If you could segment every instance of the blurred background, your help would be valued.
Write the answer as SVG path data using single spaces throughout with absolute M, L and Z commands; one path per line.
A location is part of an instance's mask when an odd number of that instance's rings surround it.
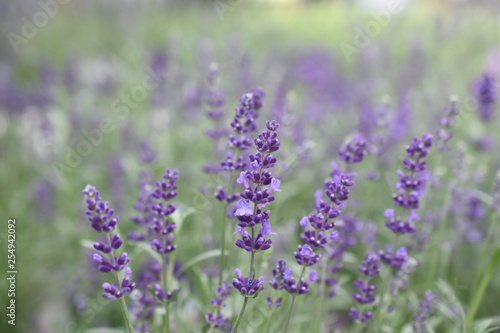
M 7 217 L 17 219 L 17 315 L 15 328 L 7 324 L 2 309 L 0 332 L 82 332 L 96 326 L 119 326 L 121 322 L 116 304 L 109 304 L 90 314 L 87 310 L 99 296 L 99 286 L 103 280 L 91 262 L 84 241 L 96 239 L 85 218 L 81 191 L 88 182 L 99 187 L 121 218 L 123 233 L 135 229 L 130 219 L 139 190 L 137 183 L 144 168 L 159 178 L 166 167 L 180 168 L 179 199 L 182 213 L 190 212 L 177 238 L 181 262 L 214 246 L 210 235 L 203 238 L 203 225 L 211 223 L 212 202 L 211 191 L 221 182 L 217 175 L 204 172 L 220 160 L 223 142 L 207 139 L 206 132 L 221 125 L 207 117 L 206 91 L 214 88 L 206 77 L 218 74 L 217 89 L 224 91 L 226 117 L 223 123 L 228 124 L 240 96 L 258 85 L 266 91 L 265 108 L 259 120 L 280 119 L 283 133 L 281 205 L 272 206 L 279 218 L 276 228 L 286 234 L 285 225 L 309 211 L 314 192 L 325 178 L 344 138 L 357 131 L 373 130 L 376 110 L 384 105 L 395 111 L 391 150 L 397 157 L 381 163 L 393 174 L 409 137 L 434 130 L 452 94 L 460 96 L 466 114 L 458 130 L 472 150 L 487 144 L 498 148 L 495 130 L 487 143 L 482 141 L 486 129 L 495 129 L 495 122 L 482 122 L 476 115 L 474 81 L 485 72 L 500 76 L 500 2 L 492 0 L 393 0 L 327 1 L 272 0 L 265 1 L 233 0 L 178 1 L 140 0 L 80 1 L 76 0 L 0 1 L 0 209 L 2 213 L 0 303 L 3 310 L 7 304 L 5 272 Z M 376 220 L 391 203 L 390 176 L 382 174 L 371 190 L 384 194 L 364 204 L 363 218 Z M 191 305 L 187 300 L 185 316 L 202 326 L 204 309 L 202 301 Z M 498 159 L 478 152 L 477 163 L 487 172 L 498 169 Z M 483 316 L 498 314 L 492 297 L 481 309 Z M 371 171 L 369 166 L 361 167 L 360 173 Z M 78 329 L 68 328 L 68 323 L 74 323 Z

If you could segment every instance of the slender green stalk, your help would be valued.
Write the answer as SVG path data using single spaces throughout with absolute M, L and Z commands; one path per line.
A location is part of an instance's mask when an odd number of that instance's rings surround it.
M 284 331 L 285 333 L 289 330 L 288 329 L 292 314 L 295 302 L 296 295 L 294 293 L 292 296 L 292 302 L 290 308 L 289 314 L 288 314 L 286 323 Z
M 273 316 L 275 310 L 274 305 L 271 310 L 267 319 L 266 328 L 265 332 L 268 333 L 270 332 L 271 324 Z M 276 292 L 275 290 L 273 297 L 275 300 L 276 298 Z
M 227 208 L 228 206 L 225 200 L 222 206 L 222 211 L 220 229 L 220 241 L 221 253 L 220 260 L 219 275 L 218 286 L 221 286 L 226 268 L 226 258 L 225 254 L 226 246 L 226 239 L 227 229 L 226 222 Z M 227 188 L 228 193 L 231 192 L 232 187 L 234 180 L 234 173 L 235 172 L 231 171 Z
M 447 224 L 447 215 L 451 201 L 451 191 L 446 191 L 445 197 L 445 201 L 441 209 L 441 212 L 439 220 L 440 222 L 439 228 L 434 239 L 434 245 L 439 247 L 439 242 L 443 239 L 443 235 L 446 230 Z M 433 281 L 435 281 L 437 277 L 436 275 L 438 270 L 439 264 L 441 258 L 440 251 L 435 251 L 432 246 L 430 249 L 434 252 L 431 257 L 431 265 L 429 271 L 427 275 L 429 285 Z
M 248 298 L 246 297 L 244 297 L 244 301 L 242 307 L 238 316 L 235 324 L 231 332 L 232 333 L 238 332 L 237 331 L 237 329 L 240 323 L 242 318 L 245 311 L 248 300 Z
M 221 251 L 220 260 L 219 275 L 218 286 L 221 286 L 222 284 L 225 268 L 225 264 L 226 260 L 225 259 L 226 237 L 227 230 L 226 229 L 226 220 L 227 202 L 224 202 L 222 206 L 222 214 L 221 221 L 222 221 L 220 229 L 221 234 L 220 235 L 220 243 Z
M 319 313 L 320 318 L 325 318 L 324 314 L 325 308 L 324 310 L 325 305 L 326 291 L 326 276 L 327 258 L 324 259 L 322 263 L 321 274 L 320 295 L 319 310 L 318 315 Z M 318 320 L 317 322 L 316 320 L 317 325 L 315 325 L 316 330 L 314 331 L 318 332 L 322 332 L 322 326 L 323 322 L 322 320 Z
M 163 255 L 162 266 L 162 287 L 165 293 L 167 293 L 168 287 L 168 266 L 170 263 L 170 259 L 168 264 L 167 266 L 166 255 Z M 168 306 L 168 302 L 165 298 L 164 302 L 165 312 L 165 316 L 163 322 L 163 331 L 164 333 L 168 333 L 169 331 L 170 322 Z
M 361 332 L 361 328 L 362 326 L 360 322 L 358 320 L 356 323 L 355 333 L 359 333 Z
M 497 223 L 500 212 L 493 210 L 493 216 L 494 217 L 490 218 L 486 234 L 486 238 L 484 242 L 483 248 L 479 257 L 479 264 L 477 269 L 475 275 L 472 286 L 472 290 L 474 290 L 478 284 L 480 277 L 487 268 L 487 262 L 490 258 L 489 252 L 488 250 L 490 246 L 494 242 L 493 238 L 495 233 L 493 232 L 493 228 Z M 473 294 L 472 291 L 470 294 L 471 299 L 469 300 L 469 304 L 471 303 Z
M 296 294 L 293 294 L 292 297 L 292 301 L 287 319 L 284 332 L 286 333 L 288 330 L 289 325 L 293 312 L 296 296 Z M 306 267 L 307 266 L 303 266 L 298 282 L 299 286 L 305 271 Z
M 129 333 L 133 333 L 135 332 L 132 324 L 125 299 L 124 300 L 125 295 L 119 299 L 119 300 L 122 313 Z M 118 275 L 117 271 L 113 271 L 114 276 L 118 287 L 121 283 L 120 279 Z M 109 231 L 106 235 L 107 240 L 108 244 L 111 244 L 110 235 Z M 115 254 L 115 250 L 113 249 L 110 255 L 111 256 L 111 260 L 114 260 Z
M 484 273 L 482 280 L 472 299 L 466 319 L 466 330 L 470 329 L 473 322 L 476 314 L 481 304 L 485 292 L 496 269 L 500 264 L 500 248 L 499 246 L 490 258 L 490 263 L 488 268 Z
M 378 331 L 382 331 L 381 328 L 383 324 L 383 317 L 381 313 L 382 307 L 383 309 L 385 295 L 387 294 L 391 281 L 390 277 L 389 277 L 384 285 L 384 289 L 380 295 L 380 303 L 377 307 L 377 310 L 375 315 L 376 325 L 377 329 L 378 327 Z M 394 256 L 395 252 L 399 245 L 400 236 L 401 235 L 397 234 L 395 236 L 394 245 L 392 249 L 391 258 Z M 389 275 L 391 272 L 390 270 Z

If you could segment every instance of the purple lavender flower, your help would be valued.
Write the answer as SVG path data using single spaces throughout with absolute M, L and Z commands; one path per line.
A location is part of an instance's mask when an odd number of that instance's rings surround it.
M 476 80 L 475 85 L 475 95 L 477 100 L 479 104 L 479 114 L 483 121 L 487 121 L 491 119 L 493 115 L 493 111 L 495 100 L 495 82 L 493 76 L 489 74 L 485 73 L 480 78 Z
M 226 305 L 224 301 L 230 296 L 230 292 L 232 288 L 232 285 L 226 283 L 226 281 L 222 281 L 222 286 L 217 287 L 217 292 L 218 298 L 212 299 L 210 303 L 214 306 L 215 310 L 214 312 L 210 312 L 204 317 L 209 325 L 209 329 L 216 328 L 224 330 L 228 330 L 228 324 L 229 318 L 225 317 L 221 312 L 221 311 Z
M 356 135 L 342 147 L 339 151 L 339 158 L 348 164 L 357 163 L 361 162 L 366 154 L 367 153 L 366 142 L 363 136 L 359 135 Z
M 273 307 L 277 308 L 281 306 L 282 302 L 282 298 L 280 297 L 278 297 L 274 302 L 273 299 L 269 296 L 265 298 L 269 307 L 273 308 Z
M 405 264 L 408 258 L 406 247 L 403 246 L 395 251 L 393 249 L 393 245 L 391 244 L 387 244 L 386 247 L 386 251 L 380 250 L 379 249 L 379 254 L 383 261 L 390 265 L 391 266 L 396 267 L 400 267 L 404 264 Z
M 152 207 L 154 214 L 153 223 L 150 228 L 157 238 L 153 239 L 151 242 L 151 248 L 161 254 L 166 254 L 175 250 L 176 246 L 172 242 L 174 236 L 173 232 L 177 225 L 168 218 L 176 209 L 174 205 L 165 203 L 177 196 L 176 188 L 177 189 L 176 182 L 179 174 L 177 170 L 166 169 L 162 181 L 156 182 L 156 187 L 151 196 L 156 199 L 156 203 Z
M 234 215 L 239 221 L 236 233 L 239 233 L 241 237 L 235 244 L 249 252 L 254 252 L 270 249 L 272 241 L 266 237 L 272 234 L 269 220 L 270 216 L 270 211 L 264 211 L 261 209 L 276 199 L 271 193 L 279 191 L 280 180 L 273 178 L 270 170 L 278 160 L 271 154 L 279 149 L 280 143 L 277 138 L 277 133 L 275 132 L 279 126 L 275 121 L 266 121 L 267 130 L 260 134 L 254 141 L 258 153 L 249 155 L 250 164 L 251 170 L 242 171 L 237 181 L 246 188 L 240 195 L 239 208 L 235 211 Z M 254 228 L 260 225 L 259 233 L 255 236 L 254 232 Z M 252 233 L 247 232 L 244 228 L 252 228 Z
M 104 283 L 102 286 L 104 290 L 103 297 L 113 300 L 120 298 L 134 290 L 136 284 L 130 280 L 132 270 L 127 266 L 130 261 L 130 259 L 125 251 L 118 255 L 114 252 L 119 249 L 123 242 L 118 234 L 112 234 L 117 225 L 119 220 L 117 216 L 114 216 L 114 211 L 109 207 L 109 203 L 101 200 L 100 192 L 93 186 L 87 185 L 82 192 L 85 196 L 87 205 L 86 213 L 93 229 L 99 232 L 105 232 L 107 242 L 96 242 L 93 247 L 104 255 L 94 253 L 93 260 L 99 265 L 98 269 L 102 272 L 118 271 L 125 270 L 124 278 L 120 281 L 113 283 Z
M 450 150 L 449 142 L 453 136 L 453 127 L 454 119 L 459 115 L 458 96 L 450 96 L 450 104 L 447 108 L 445 114 L 441 119 L 440 124 L 440 128 L 436 132 L 437 148 L 442 151 Z
M 400 179 L 396 185 L 399 190 L 399 193 L 393 195 L 394 204 L 398 206 L 412 210 L 419 208 L 419 199 L 422 194 L 426 178 L 425 174 L 426 166 L 425 158 L 428 155 L 429 149 L 432 145 L 432 136 L 429 134 L 424 134 L 421 140 L 415 137 L 406 148 L 408 156 L 403 159 L 403 165 L 407 172 L 399 171 L 398 172 Z
M 251 296 L 257 296 L 260 291 L 264 289 L 264 277 L 262 276 L 257 279 L 250 278 L 244 277 L 239 269 L 235 269 L 236 276 L 238 277 L 233 279 L 232 284 L 242 295 L 246 297 Z
M 303 244 L 305 245 L 299 245 L 298 248 L 298 252 L 294 252 L 294 255 L 298 264 L 304 266 L 311 266 L 317 263 L 320 259 L 321 255 L 315 253 L 311 247 L 307 244 Z
M 431 291 L 426 291 L 422 299 L 419 304 L 419 308 L 418 312 L 414 317 L 412 325 L 413 330 L 418 333 L 423 333 L 428 331 L 427 327 L 427 323 L 429 315 L 434 311 L 438 297 Z
M 285 271 L 285 277 L 284 284 L 283 288 L 289 293 L 293 295 L 301 295 L 310 293 L 309 287 L 311 283 L 315 281 L 319 281 L 319 276 L 316 271 L 311 271 L 307 280 L 301 277 L 299 278 L 298 283 L 293 277 L 291 268 Z
M 380 264 L 380 257 L 374 252 L 367 252 L 363 262 L 359 269 L 365 276 L 365 279 L 360 278 L 354 282 L 354 286 L 359 290 L 351 294 L 356 302 L 363 305 L 373 303 L 375 299 L 374 293 L 377 288 L 376 285 L 370 284 L 371 279 L 379 274 Z M 370 311 L 363 313 L 360 310 L 353 307 L 349 313 L 349 315 L 353 320 L 358 321 L 365 322 L 371 319 L 373 315 Z
M 278 260 L 278 261 L 275 267 L 273 268 L 272 273 L 273 277 L 270 281 L 269 283 L 272 288 L 276 290 L 280 290 L 284 288 L 285 273 L 288 268 L 287 267 L 287 262 L 284 260 Z

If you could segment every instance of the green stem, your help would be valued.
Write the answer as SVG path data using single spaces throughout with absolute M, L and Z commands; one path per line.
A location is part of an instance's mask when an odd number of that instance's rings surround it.
M 123 316 L 124 316 L 125 322 L 129 333 L 133 333 L 135 332 L 129 315 L 127 305 L 125 300 L 124 297 L 121 297 L 120 300 L 120 304 Z
M 294 293 L 292 296 L 292 302 L 290 308 L 289 314 L 288 314 L 286 323 L 284 331 L 285 333 L 289 330 L 288 329 L 292 314 L 295 302 L 296 295 Z
M 227 225 L 226 227 L 227 205 L 227 201 L 224 201 L 222 209 L 221 223 L 220 227 L 221 231 L 220 238 L 221 253 L 220 260 L 219 275 L 218 286 L 222 285 L 224 274 L 226 267 L 226 259 L 225 257 L 226 243 Z M 231 171 L 227 188 L 228 193 L 231 193 L 232 187 L 234 180 L 234 173 L 235 172 Z
M 284 332 L 285 333 L 288 331 L 289 324 L 292 316 L 295 302 L 296 296 L 295 292 L 292 296 L 292 301 L 287 319 Z M 298 282 L 299 287 L 306 268 L 306 266 L 303 266 Z
M 383 317 L 381 313 L 383 306 L 384 308 L 384 298 L 388 291 L 391 282 L 390 275 L 387 280 L 387 283 L 384 284 L 384 288 L 381 294 L 380 295 L 380 303 L 377 308 L 376 315 L 375 313 L 376 326 L 378 329 L 378 331 L 382 331 L 383 319 L 384 315 Z M 394 257 L 395 252 L 397 249 L 399 245 L 400 236 L 401 235 L 397 234 L 395 236 L 394 245 L 391 252 L 391 258 Z M 391 271 L 389 267 L 389 274 L 391 274 Z
M 270 332 L 271 322 L 271 318 L 272 320 L 275 309 L 274 306 L 273 306 L 267 319 L 266 330 L 265 332 L 268 333 Z M 273 296 L 273 299 L 276 299 L 276 289 Z
M 237 332 L 237 329 L 240 323 L 242 318 L 245 311 L 248 300 L 248 298 L 246 297 L 244 297 L 244 301 L 241 309 L 236 321 L 235 325 L 232 330 L 231 333 L 233 333 Z
M 322 264 L 322 268 L 320 290 L 320 297 L 319 310 L 318 315 L 319 313 L 320 318 L 325 318 L 324 313 L 325 302 L 326 294 L 326 274 L 327 260 L 323 260 Z M 314 326 L 317 328 L 316 332 L 321 332 L 323 327 L 322 328 L 323 321 L 319 320 L 315 322 L 317 322 L 317 326 Z
M 358 322 L 357 320 L 356 325 L 355 333 L 359 333 L 361 332 L 361 328 L 362 326 L 359 320 Z
M 427 274 L 429 285 L 433 281 L 435 281 L 437 276 L 436 275 L 438 270 L 439 264 L 441 257 L 440 255 L 441 251 L 436 251 L 433 246 L 438 247 L 443 238 L 444 232 L 446 231 L 447 223 L 447 215 L 449 206 L 451 202 L 451 191 L 447 191 L 445 195 L 445 201 L 442 207 L 441 213 L 439 219 L 440 223 L 439 228 L 433 241 L 434 245 L 429 248 L 429 251 L 433 251 L 431 258 L 431 265 L 429 270 L 429 274 Z
M 163 255 L 162 266 L 162 287 L 165 293 L 167 293 L 168 289 L 168 266 L 166 260 L 166 255 Z M 168 302 L 166 299 L 164 300 L 165 314 L 163 326 L 163 332 L 168 333 L 169 331 L 170 322 L 168 306 Z M 170 260 L 169 263 L 170 265 Z
M 493 238 L 495 234 L 493 231 L 493 228 L 497 223 L 500 212 L 493 210 L 493 216 L 494 217 L 490 218 L 486 234 L 486 238 L 484 242 L 483 248 L 479 257 L 480 262 L 476 270 L 476 271 L 472 286 L 471 291 L 475 289 L 481 276 L 485 270 L 487 266 L 487 262 L 490 258 L 489 251 L 490 244 L 493 244 Z M 468 304 L 471 304 L 473 293 L 471 292 L 469 297 L 471 298 Z

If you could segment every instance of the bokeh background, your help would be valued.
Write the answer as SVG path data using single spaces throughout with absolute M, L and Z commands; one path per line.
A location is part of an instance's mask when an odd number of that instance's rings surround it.
M 220 89 L 225 93 L 226 126 L 242 94 L 259 85 L 266 91 L 265 106 L 258 122 L 278 117 L 282 124 L 283 148 L 279 156 L 283 190 L 272 207 L 275 229 L 281 236 L 271 257 L 295 250 L 297 221 L 310 210 L 314 193 L 328 173 L 339 147 L 351 133 L 373 130 L 376 109 L 387 104 L 396 113 L 389 150 L 382 162 L 379 178 L 352 195 L 363 204 L 359 219 L 382 223 L 385 208 L 390 207 L 395 175 L 405 145 L 413 135 L 435 131 L 451 95 L 458 95 L 464 106 L 456 137 L 469 158 L 468 165 L 483 178 L 463 184 L 489 193 L 498 167 L 498 117 L 484 124 L 477 115 L 473 82 L 484 72 L 500 76 L 500 4 L 496 1 L 422 1 L 400 0 L 401 11 L 377 22 L 379 12 L 388 8 L 384 1 L 252 1 L 248 0 L 192 1 L 25 1 L 0 1 L 0 145 L 1 277 L 5 277 L 7 218 L 17 219 L 17 320 L 14 328 L 5 321 L 6 279 L 0 279 L 1 332 L 64 333 L 69 322 L 83 331 L 98 327 L 121 327 L 120 313 L 116 304 L 109 304 L 92 313 L 85 312 L 100 295 L 99 286 L 105 277 L 94 271 L 86 244 L 96 238 L 85 218 L 81 191 L 88 182 L 99 187 L 121 218 L 122 234 L 135 228 L 130 219 L 137 194 L 139 174 L 145 167 L 158 178 L 166 167 L 180 169 L 178 204 L 184 221 L 176 237 L 179 263 L 217 247 L 210 228 L 219 211 L 210 193 L 221 181 L 220 176 L 203 172 L 205 164 L 219 162 L 221 151 L 204 133 L 218 125 L 207 118 L 203 94 L 208 89 L 207 76 L 217 63 Z M 476 250 L 472 242 L 459 248 L 444 277 L 465 305 L 471 297 L 473 270 L 467 268 Z M 190 275 L 179 321 L 189 319 L 192 329 L 180 326 L 177 331 L 200 332 L 211 287 L 200 287 Z M 483 300 L 478 317 L 499 315 L 500 279 L 493 278 L 491 293 Z M 213 257 L 199 264 L 195 275 L 210 277 Z M 375 159 L 358 167 L 359 175 L 372 171 Z M 446 182 L 454 177 L 452 161 L 443 170 Z M 156 155 L 154 163 L 145 164 L 146 145 Z M 130 252 L 146 261 L 147 251 L 133 247 Z M 93 133 L 98 136 L 90 147 L 81 143 Z M 343 298 L 333 307 L 348 309 L 348 297 Z M 347 265 L 347 271 L 356 274 L 356 260 Z M 459 332 L 448 326 L 442 326 L 440 332 Z M 103 118 L 108 120 L 106 134 L 101 130 Z M 152 89 L 145 84 L 145 77 L 155 83 Z M 381 229 L 381 240 L 390 237 Z M 361 244 L 351 252 L 362 253 Z

